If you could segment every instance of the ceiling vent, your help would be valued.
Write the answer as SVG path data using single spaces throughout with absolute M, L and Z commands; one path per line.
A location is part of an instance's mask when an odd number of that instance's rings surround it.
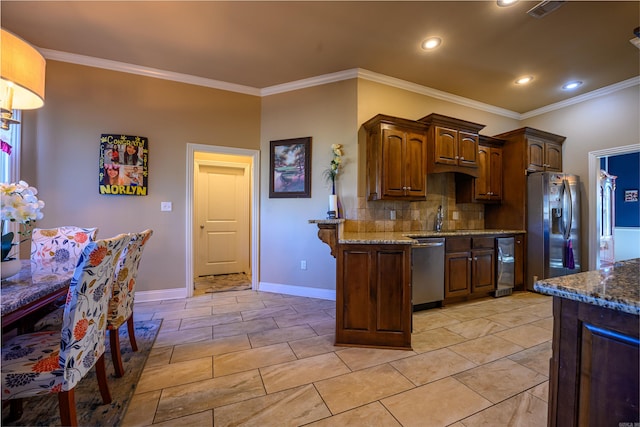
M 563 5 L 566 1 L 543 1 L 538 4 L 528 11 L 527 14 L 536 18 L 541 18 L 547 15 Z

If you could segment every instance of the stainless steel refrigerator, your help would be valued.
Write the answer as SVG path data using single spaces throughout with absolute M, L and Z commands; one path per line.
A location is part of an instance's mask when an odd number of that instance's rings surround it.
M 580 200 L 579 177 L 575 175 L 549 172 L 538 172 L 528 176 L 527 180 L 528 184 L 527 251 L 527 288 L 532 291 L 535 280 L 566 275 L 580 272 Z

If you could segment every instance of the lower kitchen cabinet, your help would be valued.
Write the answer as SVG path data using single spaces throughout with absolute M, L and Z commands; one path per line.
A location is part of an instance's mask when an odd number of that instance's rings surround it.
M 495 290 L 495 239 L 491 237 L 465 237 L 461 238 L 446 238 L 445 267 L 445 303 L 489 295 Z
M 411 324 L 412 316 L 411 293 L 411 245 L 340 244 L 338 252 L 337 261 L 336 301 L 336 345 L 411 349 Z

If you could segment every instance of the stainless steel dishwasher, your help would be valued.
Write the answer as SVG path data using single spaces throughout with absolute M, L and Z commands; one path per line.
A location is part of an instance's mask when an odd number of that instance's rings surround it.
M 444 298 L 444 278 L 445 238 L 414 238 L 415 242 L 412 245 L 412 297 L 413 311 L 416 311 L 434 307 L 441 306 Z

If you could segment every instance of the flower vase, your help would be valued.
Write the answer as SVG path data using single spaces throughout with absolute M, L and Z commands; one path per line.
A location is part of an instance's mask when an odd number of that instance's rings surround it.
M 11 260 L 5 260 L 0 263 L 0 275 L 2 280 L 13 276 L 20 272 L 21 268 L 21 261 L 18 259 Z
M 327 213 L 328 217 L 328 219 L 333 219 L 337 218 L 338 204 L 337 199 L 337 195 L 333 194 L 329 195 L 329 208 Z

